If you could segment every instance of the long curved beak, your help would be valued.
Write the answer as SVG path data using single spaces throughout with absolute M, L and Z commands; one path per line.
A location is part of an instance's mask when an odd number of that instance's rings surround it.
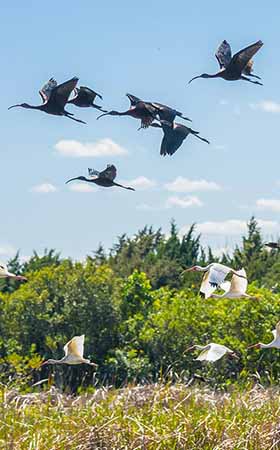
M 191 268 L 184 269 L 181 273 L 180 276 L 184 276 L 182 275 L 186 272 L 190 272 L 193 271 L 193 270 L 192 266 Z
M 8 108 L 8 110 L 12 109 L 13 108 L 22 106 L 19 104 L 15 104 L 17 105 L 13 105 Z
M 201 76 L 197 76 L 193 78 L 187 83 L 189 84 L 194 80 L 200 78 L 201 78 Z
M 188 352 L 193 350 L 194 348 L 195 350 L 195 346 L 194 345 L 186 349 L 183 353 L 184 354 Z
M 106 112 L 106 113 L 100 115 L 95 119 L 97 120 L 104 116 L 109 115 L 110 115 L 110 112 Z
M 8 271 L 7 277 L 13 279 L 13 280 L 24 281 L 28 281 L 26 277 L 18 275 L 16 275 L 12 273 L 9 273 Z
M 68 183 L 75 180 L 79 180 L 79 177 L 75 177 L 75 178 L 70 179 L 65 182 L 66 185 Z

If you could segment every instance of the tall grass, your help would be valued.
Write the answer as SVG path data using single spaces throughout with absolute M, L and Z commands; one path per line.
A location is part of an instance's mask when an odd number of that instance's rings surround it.
M 20 394 L 15 390 L 3 389 L 1 393 L 0 414 L 0 448 L 22 450 L 85 450 L 100 449 L 104 450 L 125 449 L 160 449 L 164 450 L 181 449 L 206 449 L 213 450 L 240 449 L 263 450 L 280 448 L 280 391 L 275 388 L 264 389 L 256 386 L 243 393 L 234 388 L 231 393 L 218 393 L 202 387 L 188 387 L 183 384 L 159 384 L 131 386 L 121 389 L 99 388 L 92 394 L 85 394 L 75 397 L 60 393 L 53 387 L 47 392 Z

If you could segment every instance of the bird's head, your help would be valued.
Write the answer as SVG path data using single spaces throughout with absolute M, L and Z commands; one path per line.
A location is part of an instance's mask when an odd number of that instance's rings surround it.
M 78 177 L 77 177 L 67 180 L 65 184 L 66 184 L 72 181 L 77 180 L 84 181 L 88 181 L 88 179 L 84 176 L 80 176 Z
M 97 119 L 97 120 L 101 118 L 102 117 L 109 115 L 114 116 L 119 115 L 119 113 L 117 111 L 113 110 L 110 111 L 105 113 L 98 116 Z
M 250 349 L 253 348 L 260 349 L 261 347 L 261 343 L 258 343 L 251 345 L 246 348 Z
M 202 73 L 202 74 L 191 79 L 188 84 L 189 84 L 194 80 L 200 78 L 210 78 L 209 74 L 205 73 Z
M 8 110 L 9 110 L 16 107 L 29 108 L 30 108 L 30 105 L 26 103 L 22 103 L 20 104 L 16 104 L 9 107 Z

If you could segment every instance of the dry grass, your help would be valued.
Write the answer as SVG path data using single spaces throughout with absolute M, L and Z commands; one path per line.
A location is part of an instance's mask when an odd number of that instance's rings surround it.
M 275 389 L 263 389 L 257 386 L 244 393 L 234 390 L 230 393 L 218 393 L 198 387 L 188 387 L 183 384 L 170 385 L 155 384 L 151 385 L 127 387 L 119 390 L 103 388 L 96 390 L 94 394 L 87 394 L 76 397 L 61 394 L 54 388 L 47 392 L 35 393 L 23 395 L 14 390 L 3 389 L 1 393 L 0 416 L 0 448 L 22 450 L 69 450 L 160 449 L 164 450 L 181 449 L 204 449 L 215 450 L 244 449 L 257 450 L 280 449 L 280 391 Z

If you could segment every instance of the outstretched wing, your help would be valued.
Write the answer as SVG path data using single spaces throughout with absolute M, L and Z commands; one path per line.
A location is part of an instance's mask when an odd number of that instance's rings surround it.
M 234 68 L 238 67 L 238 69 L 242 72 L 247 65 L 248 63 L 251 59 L 263 45 L 263 42 L 259 40 L 255 43 L 241 50 L 233 56 L 230 64 L 228 67 L 234 66 Z
M 182 126 L 184 125 L 175 124 L 176 128 L 174 130 L 173 126 L 166 125 L 162 125 L 163 130 L 164 132 L 164 136 L 162 140 L 160 152 L 160 154 L 164 156 L 168 155 L 172 155 L 179 149 L 183 142 L 189 134 L 187 127 Z M 180 126 L 181 127 L 184 127 L 184 133 L 180 130 Z
M 242 295 L 245 294 L 247 289 L 248 283 L 246 272 L 244 268 L 243 268 L 240 270 L 235 272 L 245 277 L 247 278 L 242 278 L 234 274 L 232 277 L 231 283 L 230 286 L 230 292 L 236 294 Z
M 202 281 L 200 289 L 200 293 L 204 294 L 205 298 L 206 299 L 210 297 L 212 293 L 216 290 L 216 287 L 210 284 L 209 281 L 209 271 L 206 271 L 204 275 Z
M 73 78 L 59 85 L 55 88 L 52 90 L 50 100 L 53 101 L 58 104 L 63 108 L 67 102 L 70 96 L 71 92 L 75 89 L 78 82 L 78 78 L 77 77 L 73 77 Z
M 149 104 L 154 108 L 154 113 L 156 113 L 159 117 L 162 120 L 166 121 L 172 124 L 177 114 L 177 111 L 165 105 L 158 103 L 157 103 L 154 102 Z
M 276 338 L 280 338 L 280 320 L 276 325 L 276 329 L 272 331 L 275 331 L 275 336 Z
M 83 358 L 84 348 L 84 340 L 85 336 L 83 335 L 79 336 L 76 336 L 74 337 L 64 346 L 65 356 L 72 355 Z
M 126 95 L 129 99 L 131 104 L 131 106 L 135 106 L 138 103 L 142 101 L 141 99 L 131 94 L 127 93 Z
M 217 287 L 221 285 L 224 281 L 227 275 L 227 274 L 231 272 L 231 268 L 228 267 L 218 263 L 216 263 L 210 268 L 209 273 L 209 281 L 210 285 Z
M 244 68 L 243 71 L 244 74 L 246 75 L 250 75 L 253 71 L 253 60 L 251 59 Z
M 90 168 L 88 168 L 88 174 L 90 178 L 95 179 L 99 177 L 100 176 L 100 172 L 94 169 Z
M 53 78 L 51 78 L 44 84 L 39 92 L 40 95 L 43 101 L 43 103 L 47 103 L 50 97 L 53 90 L 53 89 L 57 87 L 57 81 Z
M 218 360 L 224 356 L 227 352 L 231 351 L 226 347 L 222 345 L 212 343 L 211 345 L 210 343 L 210 347 L 208 350 L 204 350 L 198 357 L 197 360 L 201 361 L 205 360 L 207 361 L 214 362 Z
M 99 173 L 100 178 L 106 178 L 112 181 L 116 178 L 117 172 L 117 170 L 115 166 L 113 165 L 107 165 L 106 169 Z
M 84 86 L 80 86 L 79 90 L 78 88 L 79 94 L 81 96 L 85 96 L 93 101 L 95 100 L 96 96 L 100 98 L 101 100 L 103 99 L 101 95 L 89 88 Z
M 225 39 L 220 45 L 217 50 L 215 54 L 216 59 L 217 58 L 220 68 L 220 69 L 228 67 L 229 63 L 230 64 L 232 56 L 231 49 L 231 48 L 229 44 Z

